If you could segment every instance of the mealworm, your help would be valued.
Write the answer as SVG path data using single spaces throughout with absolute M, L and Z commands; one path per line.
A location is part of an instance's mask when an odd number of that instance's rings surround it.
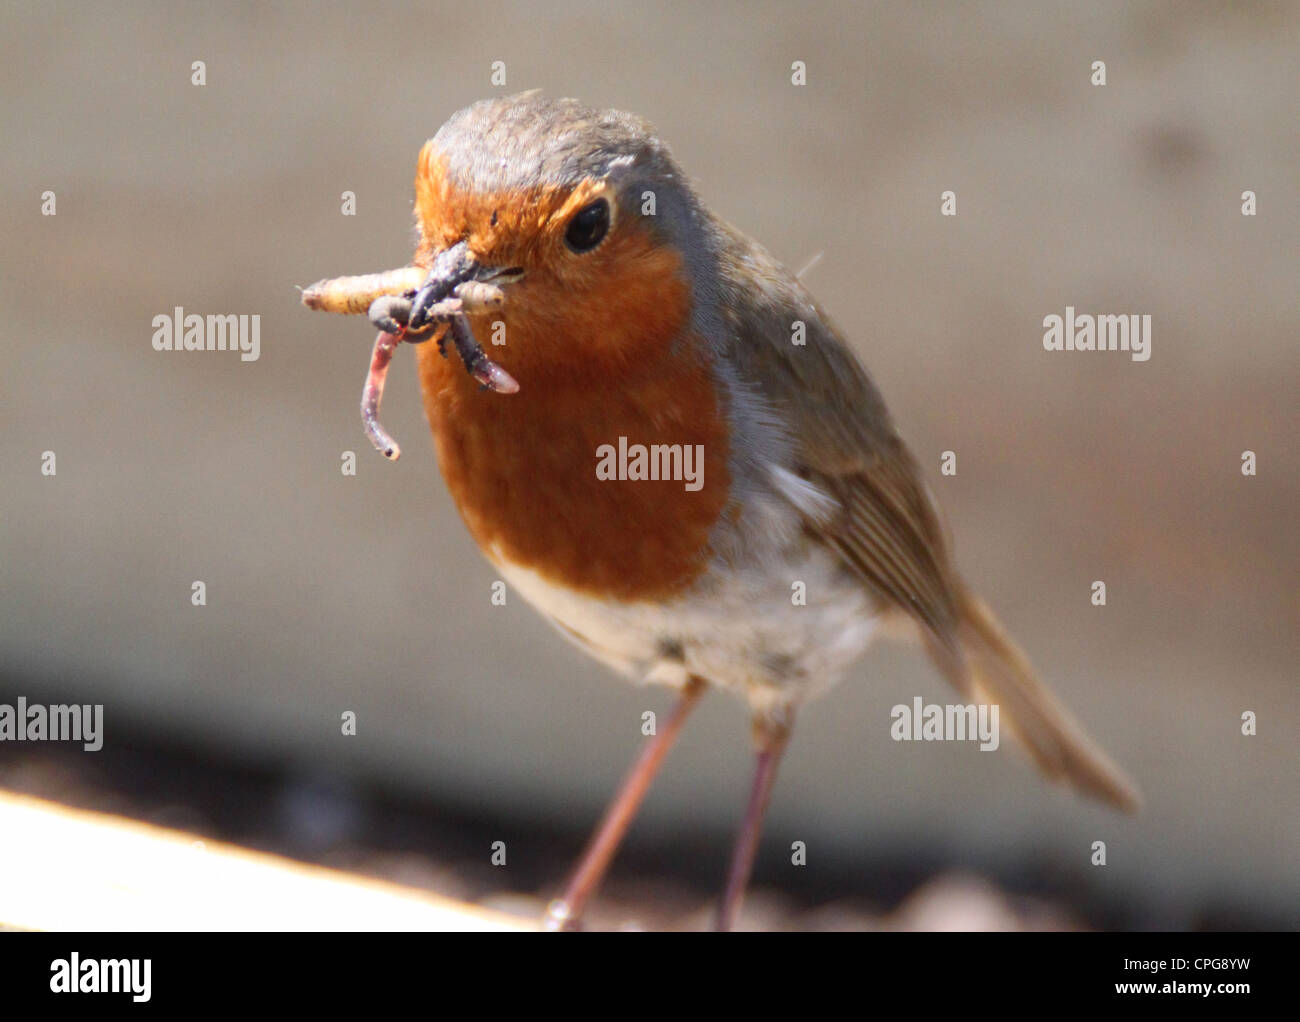
M 323 279 L 306 288 L 301 295 L 302 303 L 310 308 L 323 311 L 347 314 L 365 313 L 376 298 L 387 295 L 397 295 L 419 291 L 428 274 L 428 269 L 409 265 L 403 268 L 365 275 Z
M 453 292 L 454 296 L 460 299 L 466 314 L 480 314 L 500 308 L 505 303 L 505 293 L 499 286 L 479 281 L 467 281 L 457 286 Z

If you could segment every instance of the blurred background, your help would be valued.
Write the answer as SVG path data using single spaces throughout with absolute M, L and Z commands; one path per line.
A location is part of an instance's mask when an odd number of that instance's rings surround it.
M 1296 701 L 1300 206 L 1299 5 L 1015 3 L 994 5 L 830 4 L 154 5 L 4 4 L 0 51 L 3 271 L 0 275 L 0 700 L 104 703 L 104 750 L 0 742 L 0 787 L 152 820 L 532 913 L 555 890 L 639 744 L 641 712 L 670 705 L 666 691 L 629 687 L 567 645 L 516 596 L 491 606 L 492 570 L 472 546 L 438 475 L 408 350 L 396 353 L 383 418 L 406 452 L 392 465 L 368 448 L 356 412 L 373 333 L 365 322 L 302 310 L 295 285 L 403 265 L 412 253 L 412 181 L 418 148 L 453 111 L 481 97 L 536 87 L 651 119 L 715 210 L 762 242 L 804 279 L 868 364 L 946 509 L 963 572 L 1004 618 L 1052 686 L 1144 789 L 1145 810 L 1125 819 L 1042 782 L 1019 755 L 982 755 L 964 744 L 890 742 L 890 707 L 949 694 L 917 649 L 879 645 L 841 686 L 806 709 L 782 770 L 746 926 L 1293 928 L 1300 917 L 1300 713 Z M 598 925 L 704 925 L 750 781 L 749 731 L 742 705 L 716 694 L 704 702 L 656 786 L 593 918 Z M 1152 315 L 1152 357 L 1043 351 L 1042 318 L 1078 311 Z M 261 315 L 261 356 L 154 352 L 152 318 L 186 312 Z M 942 191 L 956 192 L 958 216 L 939 215 Z M 808 865 L 789 865 L 794 840 L 807 842 Z M 957 453 L 957 475 L 938 474 L 942 451 Z M 1092 581 L 1107 582 L 1107 606 L 1090 605 Z M 488 864 L 495 840 L 507 841 L 507 866 Z M 1258 475 L 1242 476 L 1242 451 L 1257 452 Z M 191 606 L 192 581 L 206 582 L 207 606 Z M 1257 193 L 1258 216 L 1241 215 L 1244 190 Z M 57 476 L 41 475 L 42 452 L 56 452 Z M 1242 712 L 1257 714 L 1258 735 L 1241 735 Z M 1107 866 L 1091 865 L 1093 841 L 1106 842 Z M 1106 61 L 1107 85 L 1091 85 L 1093 61 Z M 356 712 L 357 735 L 340 735 L 343 712 Z M 790 84 L 794 60 L 806 62 L 807 85 Z M 356 216 L 340 215 L 343 191 L 356 193 Z M 57 194 L 57 216 L 41 215 L 43 192 Z

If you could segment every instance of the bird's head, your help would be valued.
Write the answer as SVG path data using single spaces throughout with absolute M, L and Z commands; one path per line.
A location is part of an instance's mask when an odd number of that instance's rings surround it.
M 534 92 L 475 103 L 452 116 L 420 152 L 416 174 L 417 264 L 434 267 L 438 256 L 464 241 L 469 262 L 461 261 L 456 273 L 502 286 L 508 296 L 503 310 L 480 325 L 490 330 L 494 322 L 505 323 L 504 347 L 493 352 L 516 374 L 582 360 L 594 365 L 629 364 L 671 345 L 688 325 L 697 301 L 692 281 L 699 278 L 707 255 L 702 210 L 667 149 L 644 120 L 622 112 L 593 110 L 571 99 L 548 100 Z

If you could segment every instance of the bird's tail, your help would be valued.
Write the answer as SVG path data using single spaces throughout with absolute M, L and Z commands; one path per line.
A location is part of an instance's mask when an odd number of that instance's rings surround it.
M 957 637 L 962 656 L 946 655 L 932 644 L 934 656 L 959 690 L 999 707 L 999 721 L 1007 723 L 1021 744 L 1026 748 L 1044 774 L 1125 811 L 1134 812 L 1140 804 L 1139 792 L 1125 774 L 1085 733 L 1082 728 L 1037 677 L 1028 660 L 983 602 L 963 589 L 960 599 Z

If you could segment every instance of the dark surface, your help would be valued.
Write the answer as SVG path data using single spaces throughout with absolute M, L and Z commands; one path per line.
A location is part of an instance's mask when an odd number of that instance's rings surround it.
M 274 854 L 375 877 L 537 917 L 578 856 L 586 834 L 556 827 L 542 815 L 502 817 L 471 805 L 415 799 L 353 778 L 294 771 L 282 763 L 229 763 L 215 749 L 163 743 L 145 734 L 120 736 L 106 755 L 84 755 L 54 746 L 0 746 L 0 787 L 77 807 L 121 815 Z M 1003 871 L 984 876 L 956 850 L 898 848 L 847 858 L 813 853 L 810 867 L 791 868 L 786 850 L 769 834 L 757 865 L 753 895 L 742 928 L 783 929 L 976 928 L 1160 930 L 1172 924 L 1149 900 L 1116 898 L 1101 885 L 1085 885 L 1047 850 L 1026 850 Z M 715 827 L 679 833 L 641 826 L 635 830 L 589 916 L 590 928 L 636 927 L 694 929 L 708 926 L 712 902 L 721 888 L 731 834 Z M 1191 930 L 1283 929 L 1285 919 L 1206 902 L 1178 925 Z M 491 843 L 507 842 L 507 867 L 489 865 Z

